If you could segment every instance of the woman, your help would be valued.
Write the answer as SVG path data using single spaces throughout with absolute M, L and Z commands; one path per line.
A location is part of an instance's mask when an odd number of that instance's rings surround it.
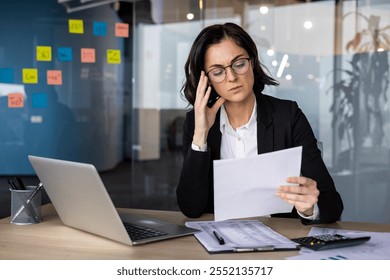
M 342 200 L 335 188 L 334 183 L 321 157 L 314 134 L 305 116 L 295 102 L 276 98 L 262 94 L 265 85 L 277 85 L 276 81 L 265 73 L 259 60 L 256 45 L 248 34 L 238 24 L 226 23 L 206 27 L 196 38 L 190 51 L 185 67 L 186 81 L 183 87 L 184 95 L 193 108 L 187 115 L 183 128 L 183 149 L 184 161 L 178 186 L 176 191 L 179 208 L 187 217 L 196 218 L 203 214 L 213 212 L 213 160 L 243 157 L 299 146 L 303 146 L 301 172 L 302 176 L 287 178 L 286 182 L 300 185 L 292 185 L 279 186 L 276 195 L 292 205 L 293 209 L 290 216 L 300 217 L 303 224 L 330 223 L 339 219 L 343 209 Z M 220 96 L 216 101 L 210 102 L 210 96 Z

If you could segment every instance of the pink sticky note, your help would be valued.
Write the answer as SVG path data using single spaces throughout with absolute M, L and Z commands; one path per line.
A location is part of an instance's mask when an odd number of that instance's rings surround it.
M 11 108 L 19 108 L 24 107 L 24 101 L 23 94 L 21 93 L 9 93 L 8 96 L 8 107 Z
M 95 63 L 96 60 L 95 55 L 95 49 L 93 48 L 81 48 L 81 62 L 84 63 Z
M 62 85 L 62 71 L 60 70 L 48 70 L 47 73 L 47 84 L 50 85 Z
M 115 36 L 118 37 L 129 37 L 129 24 L 125 23 L 116 23 L 115 26 Z

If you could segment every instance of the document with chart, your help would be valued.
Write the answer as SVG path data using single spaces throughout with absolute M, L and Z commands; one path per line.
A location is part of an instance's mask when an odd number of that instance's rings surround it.
M 302 152 L 302 147 L 297 147 L 239 159 L 214 160 L 214 207 L 215 221 L 260 216 L 267 215 L 275 213 L 288 212 L 292 211 L 292 206 L 275 195 L 280 185 L 287 185 L 286 178 L 300 175 Z

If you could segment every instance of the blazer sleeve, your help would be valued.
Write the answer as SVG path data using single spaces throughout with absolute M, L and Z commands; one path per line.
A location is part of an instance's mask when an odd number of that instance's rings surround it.
M 192 218 L 197 218 L 206 212 L 212 212 L 211 206 L 209 201 L 213 196 L 210 181 L 209 174 L 211 166 L 210 155 L 210 151 L 202 152 L 192 150 L 191 146 L 194 130 L 194 117 L 193 110 L 187 113 L 183 128 L 183 164 L 176 192 L 177 201 L 179 208 L 185 216 Z
M 317 182 L 317 187 L 320 192 L 317 203 L 320 211 L 320 219 L 313 221 L 305 219 L 301 219 L 303 224 L 326 223 L 331 223 L 339 220 L 343 209 L 343 203 L 340 195 L 337 191 L 333 180 L 322 158 L 321 152 L 318 148 L 317 141 L 310 125 L 306 117 L 294 101 L 292 104 L 291 116 L 292 124 L 292 134 L 293 146 L 303 146 L 301 173 L 301 175 L 312 179 Z

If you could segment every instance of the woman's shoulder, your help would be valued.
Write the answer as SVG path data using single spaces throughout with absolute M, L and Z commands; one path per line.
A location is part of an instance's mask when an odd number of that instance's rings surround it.
M 284 111 L 288 111 L 297 109 L 298 107 L 297 103 L 293 100 L 283 99 L 269 95 L 262 93 L 257 98 L 260 107 L 267 108 L 272 111 L 280 111 L 280 110 Z

